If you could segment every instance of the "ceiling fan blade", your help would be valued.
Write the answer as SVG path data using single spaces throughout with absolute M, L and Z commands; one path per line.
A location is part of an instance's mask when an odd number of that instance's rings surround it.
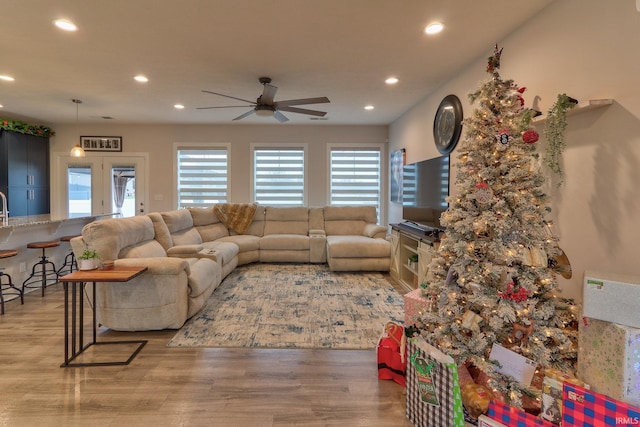
M 275 95 L 278 89 L 279 88 L 269 84 L 264 84 L 263 94 L 261 95 L 260 102 L 263 104 L 269 105 L 273 105 Z
M 274 112 L 274 116 L 280 123 L 285 122 L 289 120 L 285 115 L 278 111 L 276 111 Z
M 253 114 L 255 114 L 255 109 L 253 109 L 233 119 L 233 121 L 240 120 Z
M 252 101 L 244 99 L 231 96 L 223 94 L 205 90 L 202 90 L 202 92 L 203 92 L 216 95 L 225 97 L 238 100 L 240 101 L 247 102 L 253 104 L 255 104 L 255 101 Z
M 295 105 L 315 104 L 322 103 L 330 103 L 330 100 L 326 97 L 318 97 L 314 98 L 299 99 L 279 101 L 275 104 L 277 108 L 281 107 L 285 107 Z
M 284 111 L 302 114 L 312 115 L 315 116 L 324 117 L 326 114 L 326 112 L 314 110 L 305 109 L 294 107 L 281 107 L 277 106 L 279 111 Z
M 207 109 L 226 108 L 247 108 L 246 104 L 241 106 L 219 106 L 201 107 L 196 107 L 196 109 Z

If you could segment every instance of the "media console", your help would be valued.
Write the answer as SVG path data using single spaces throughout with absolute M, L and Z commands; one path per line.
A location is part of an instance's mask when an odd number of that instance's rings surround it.
M 392 229 L 391 235 L 392 251 L 392 256 L 390 272 L 391 276 L 404 286 L 408 290 L 412 290 L 418 288 L 420 284 L 425 283 L 429 265 L 439 245 L 442 229 L 426 226 L 410 221 L 391 225 Z

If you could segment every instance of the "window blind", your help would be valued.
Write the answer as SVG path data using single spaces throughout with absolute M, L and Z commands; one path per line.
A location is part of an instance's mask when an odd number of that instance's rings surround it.
M 381 192 L 381 154 L 379 149 L 331 149 L 330 160 L 330 204 L 338 206 L 343 205 L 374 205 L 377 209 L 379 219 Z
M 304 195 L 304 149 L 261 149 L 255 148 L 254 153 L 254 201 L 261 204 L 276 206 L 303 206 L 305 202 Z
M 210 206 L 216 203 L 226 203 L 228 195 L 228 171 L 227 150 L 218 148 L 214 149 L 201 148 L 203 149 L 179 149 L 177 153 L 178 185 L 178 208 Z

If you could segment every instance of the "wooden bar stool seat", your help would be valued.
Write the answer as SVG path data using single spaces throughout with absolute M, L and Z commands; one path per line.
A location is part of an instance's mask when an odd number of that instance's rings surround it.
M 15 286 L 14 285 L 11 276 L 3 271 L 5 267 L 0 267 L 0 315 L 4 315 L 4 305 L 5 303 L 4 294 L 20 296 L 21 304 L 24 304 L 23 291 Z M 17 250 L 0 250 L 0 259 L 12 257 L 17 255 Z M 7 283 L 2 283 L 4 282 L 3 278 L 6 277 L 8 281 Z
M 71 250 L 65 257 L 64 263 L 57 271 L 58 276 L 62 276 L 73 272 L 78 270 L 77 262 L 72 248 Z M 59 237 L 61 242 L 70 242 L 74 238 L 80 236 L 74 235 L 70 235 L 66 236 Z
M 58 282 L 58 274 L 54 263 L 48 260 L 46 253 L 46 249 L 56 247 L 60 245 L 60 241 L 57 240 L 53 241 L 44 241 L 28 243 L 26 248 L 35 249 L 42 249 L 42 255 L 39 262 L 33 265 L 31 275 L 22 283 L 23 294 L 27 288 L 36 287 L 40 286 L 42 290 L 42 296 L 44 296 L 48 283 L 54 284 Z

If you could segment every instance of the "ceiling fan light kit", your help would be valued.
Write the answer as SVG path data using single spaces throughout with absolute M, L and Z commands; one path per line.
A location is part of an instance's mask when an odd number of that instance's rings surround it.
M 271 116 L 280 122 L 285 122 L 289 120 L 281 111 L 320 117 L 324 117 L 326 112 L 295 107 L 293 106 L 310 104 L 327 103 L 331 101 L 326 97 L 322 97 L 274 101 L 278 87 L 271 85 L 271 78 L 267 77 L 260 77 L 259 81 L 263 86 L 263 93 L 254 101 L 244 99 L 216 92 L 205 90 L 203 92 L 220 96 L 248 103 L 251 110 L 233 119 L 233 121 L 240 120 L 254 114 L 258 116 Z M 248 107 L 241 105 L 199 107 L 196 109 L 237 108 L 243 108 Z

